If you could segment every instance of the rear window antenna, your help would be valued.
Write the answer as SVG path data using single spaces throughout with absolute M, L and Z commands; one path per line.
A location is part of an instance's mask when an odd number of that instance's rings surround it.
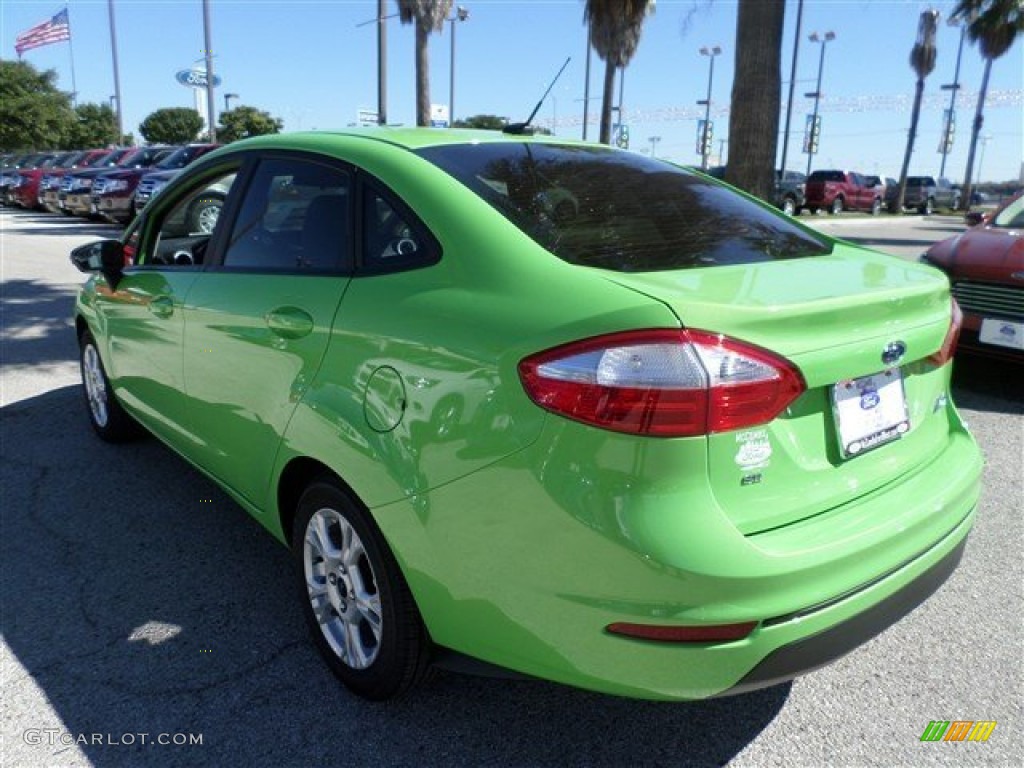
M 546 98 L 561 75 L 571 60 L 571 55 L 565 61 L 552 81 L 525 122 L 515 123 L 511 123 L 503 128 L 503 133 L 515 135 L 530 135 L 534 132 L 530 125 Z

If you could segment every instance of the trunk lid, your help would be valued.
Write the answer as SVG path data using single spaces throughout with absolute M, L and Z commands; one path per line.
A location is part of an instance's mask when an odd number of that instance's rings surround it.
M 667 304 L 686 327 L 718 332 L 770 350 L 798 366 L 809 388 L 786 412 L 767 425 L 708 436 L 710 484 L 722 509 L 742 532 L 751 534 L 799 521 L 862 496 L 927 464 L 947 443 L 953 415 L 946 393 L 947 371 L 926 360 L 941 347 L 950 324 L 950 298 L 947 280 L 930 268 L 838 243 L 833 254 L 805 259 L 631 275 L 617 274 L 609 279 Z M 891 418 L 873 410 L 881 382 L 895 381 L 884 398 L 883 408 L 904 407 L 909 431 L 876 447 L 867 447 L 855 455 L 845 456 L 840 434 L 850 432 L 851 421 L 840 431 L 833 391 L 836 384 L 877 374 L 884 377 L 851 385 L 860 394 L 860 408 L 872 418 Z M 906 350 L 898 364 L 883 363 L 883 351 L 893 343 Z M 903 401 L 894 392 L 902 387 Z

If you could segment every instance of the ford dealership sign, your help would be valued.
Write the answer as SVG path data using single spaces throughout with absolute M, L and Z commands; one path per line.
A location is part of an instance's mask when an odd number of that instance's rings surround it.
M 204 89 L 208 87 L 207 80 L 207 74 L 205 70 L 189 69 L 176 72 L 175 78 L 179 83 L 187 87 L 199 89 Z M 216 73 L 213 78 L 213 84 L 216 88 L 221 85 L 222 80 Z

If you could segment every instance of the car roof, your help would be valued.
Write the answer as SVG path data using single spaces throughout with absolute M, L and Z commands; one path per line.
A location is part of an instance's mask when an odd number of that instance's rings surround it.
M 247 147 L 283 147 L 327 151 L 342 145 L 367 141 L 379 142 L 411 150 L 434 146 L 476 143 L 525 142 L 571 144 L 579 144 L 579 141 L 556 136 L 507 134 L 497 130 L 393 127 L 382 126 L 333 131 L 315 131 L 265 135 L 228 144 L 231 149 Z

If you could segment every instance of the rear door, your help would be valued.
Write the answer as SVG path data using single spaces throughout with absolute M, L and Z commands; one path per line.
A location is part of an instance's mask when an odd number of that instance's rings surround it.
M 263 499 L 282 434 L 325 354 L 334 318 L 350 280 L 353 230 L 351 204 L 352 173 L 344 166 L 305 154 L 279 153 L 252 159 L 240 198 L 227 201 L 218 229 L 224 227 L 211 263 L 192 285 L 185 309 L 184 375 L 187 392 L 194 409 L 193 427 L 199 440 L 196 457 L 201 465 L 254 504 Z

